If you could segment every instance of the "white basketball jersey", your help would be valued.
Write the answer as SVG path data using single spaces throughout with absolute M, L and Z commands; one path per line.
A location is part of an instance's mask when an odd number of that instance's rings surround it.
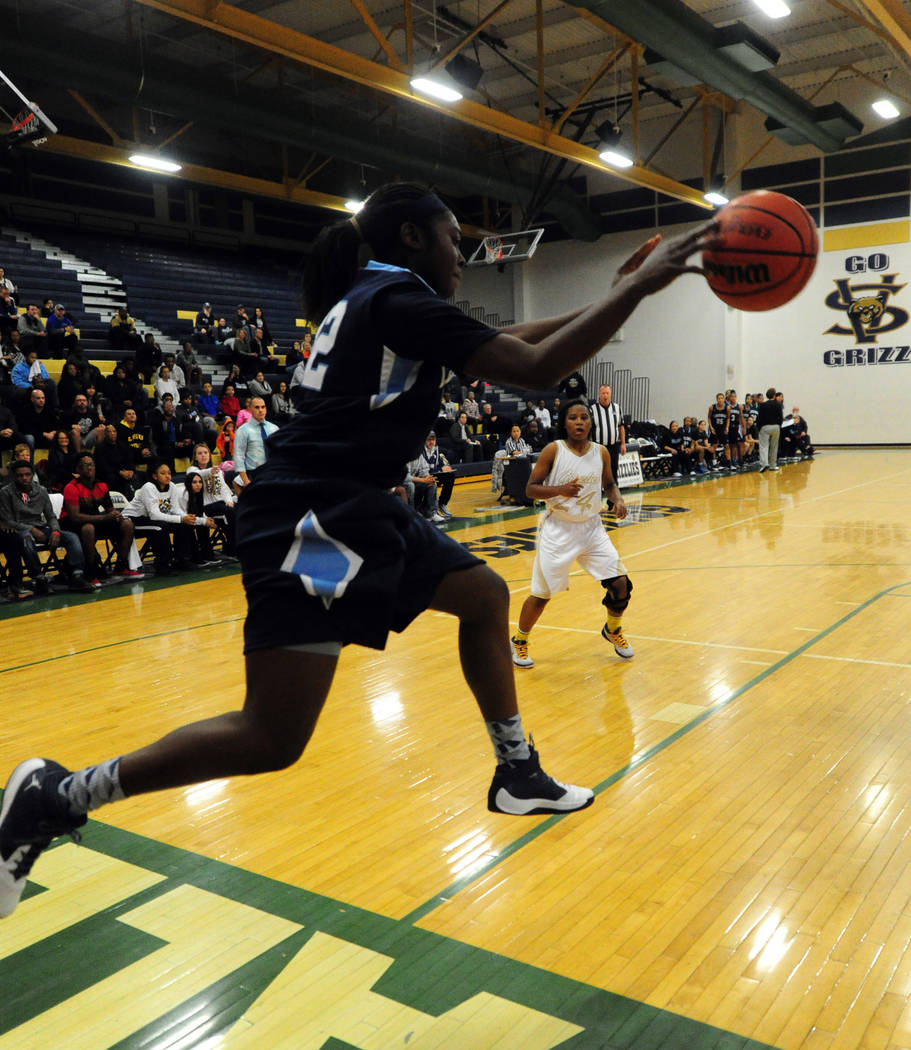
M 576 481 L 583 487 L 577 497 L 558 496 L 546 500 L 547 511 L 564 520 L 579 522 L 600 514 L 602 499 L 601 485 L 603 472 L 602 446 L 591 442 L 588 452 L 580 456 L 571 451 L 562 439 L 556 442 L 557 449 L 552 469 L 542 484 L 549 486 L 561 486 Z

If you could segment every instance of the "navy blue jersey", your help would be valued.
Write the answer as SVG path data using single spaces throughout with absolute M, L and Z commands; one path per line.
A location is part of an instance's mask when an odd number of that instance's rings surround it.
M 270 440 L 266 474 L 287 473 L 302 477 L 346 477 L 388 488 L 403 479 L 405 463 L 416 458 L 440 410 L 440 390 L 452 371 L 461 372 L 477 347 L 494 337 L 498 331 L 466 315 L 436 294 L 424 280 L 409 270 L 372 261 L 360 271 L 352 288 L 327 314 L 315 336 L 301 386 L 294 389 L 298 414 Z

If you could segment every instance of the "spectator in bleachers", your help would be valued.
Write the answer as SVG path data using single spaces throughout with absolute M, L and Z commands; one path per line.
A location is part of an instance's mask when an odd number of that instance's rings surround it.
M 550 433 L 552 425 L 550 412 L 547 408 L 545 398 L 540 398 L 535 409 L 535 415 L 539 423 L 541 430 L 550 438 Z
M 286 354 L 285 367 L 285 371 L 292 372 L 298 364 L 305 362 L 309 356 L 309 343 L 307 352 L 305 356 L 301 341 L 295 340 L 292 344 L 290 351 Z
M 0 343 L 0 382 L 7 386 L 11 385 L 11 376 L 13 367 L 25 359 L 20 347 L 19 339 L 20 335 L 17 329 L 12 329 L 9 333 L 7 343 Z M 5 391 L 4 394 L 9 394 L 13 391 Z
M 237 395 L 246 390 L 246 383 L 241 373 L 239 365 L 231 365 L 231 369 L 222 384 L 222 395 L 224 394 L 228 385 L 232 385 Z
M 31 448 L 24 440 L 13 447 L 10 463 L 6 466 L 0 468 L 0 478 L 2 478 L 4 484 L 10 481 L 12 476 L 11 469 L 16 462 L 23 461 L 33 464 L 33 453 Z
M 213 342 L 217 345 L 223 345 L 228 339 L 232 337 L 233 333 L 225 318 L 219 318 L 215 326 L 213 337 Z
M 480 407 L 476 399 L 475 391 L 469 389 L 461 406 L 460 411 L 466 414 L 469 421 L 476 421 L 480 419 Z
M 560 381 L 557 388 L 560 393 L 565 394 L 568 399 L 583 398 L 587 397 L 587 388 L 585 380 L 580 372 L 575 371 Z
M 32 303 L 27 306 L 25 313 L 19 316 L 17 324 L 19 335 L 19 350 L 24 353 L 33 348 L 41 358 L 47 347 L 47 334 L 45 324 L 41 318 L 39 308 L 36 304 Z
M 201 310 L 197 313 L 193 330 L 193 339 L 198 344 L 208 344 L 214 342 L 216 320 L 212 312 L 212 308 L 210 302 L 205 302 Z
M 453 399 L 451 393 L 445 390 L 441 394 L 441 401 L 440 416 L 445 418 L 451 423 L 456 421 L 460 408 L 459 403 Z
M 74 402 L 70 410 L 61 413 L 59 424 L 61 428 L 66 430 L 71 438 L 74 451 L 91 450 L 100 439 L 104 424 L 104 420 L 100 414 L 89 402 L 88 394 L 83 392 L 76 395 Z
M 163 363 L 169 370 L 171 379 L 177 384 L 178 388 L 186 387 L 188 384 L 187 374 L 178 362 L 175 354 L 171 352 L 164 353 Z
M 5 274 L 5 269 L 0 265 L 0 288 L 6 288 L 14 300 L 18 293 L 18 288 Z
M 236 429 L 233 419 L 226 417 L 219 432 L 216 442 L 216 448 L 222 457 L 220 466 L 226 477 L 234 474 L 234 449 Z
M 254 315 L 251 321 L 250 329 L 257 329 L 262 331 L 262 340 L 265 347 L 271 346 L 274 342 L 271 332 L 267 323 L 262 309 L 259 305 L 254 308 Z
M 15 301 L 12 297 L 8 288 L 0 285 L 0 338 L 7 344 L 10 331 L 18 328 L 18 313 Z
M 199 409 L 204 415 L 216 420 L 219 414 L 219 400 L 217 395 L 213 390 L 211 380 L 205 380 L 202 385 L 202 391 L 199 395 L 197 401 Z
M 179 384 L 182 388 L 188 385 L 196 387 L 201 383 L 202 375 L 202 370 L 191 343 L 187 341 L 182 344 L 182 348 L 178 353 L 175 364 L 184 372 L 185 382 Z
M 57 414 L 48 402 L 43 390 L 36 388 L 31 391 L 29 400 L 20 410 L 18 417 L 18 429 L 32 449 L 49 448 L 57 430 Z
M 195 524 L 195 515 L 182 512 L 180 492 L 172 480 L 170 468 L 166 462 L 152 464 L 150 479 L 136 493 L 124 511 L 124 519 L 133 521 L 137 525 L 158 525 L 158 530 L 149 534 L 154 553 L 155 572 L 159 575 L 173 575 L 190 567 L 190 555 L 192 548 L 192 536 L 191 529 Z
M 259 369 L 248 383 L 248 390 L 252 396 L 260 397 L 265 400 L 271 397 L 273 393 L 271 385 L 266 379 L 263 371 Z
M 133 522 L 114 507 L 107 485 L 96 477 L 96 466 L 93 456 L 86 451 L 77 456 L 76 468 L 77 477 L 64 488 L 64 523 L 78 533 L 85 561 L 85 570 L 94 587 L 100 586 L 100 579 L 107 575 L 101 565 L 97 549 L 98 540 L 107 540 L 117 545 L 116 574 L 123 578 L 131 579 L 141 576 L 141 572 L 129 568 L 129 557 L 134 535 Z
M 133 496 L 135 489 L 135 474 L 133 456 L 130 447 L 117 441 L 117 428 L 111 423 L 102 428 L 102 435 L 94 447 L 94 452 L 97 476 L 110 490 L 119 492 L 129 500 Z
M 251 323 L 250 318 L 243 304 L 239 304 L 236 309 L 232 324 L 236 336 L 240 331 L 244 331 L 248 339 L 251 338 Z
M 488 458 L 492 458 L 493 454 L 509 433 L 512 426 L 512 420 L 495 410 L 493 404 L 488 401 L 481 406 L 480 431 L 490 447 Z
M 136 408 L 129 407 L 124 410 L 123 416 L 117 427 L 117 440 L 130 449 L 133 458 L 134 468 L 147 465 L 153 458 L 152 448 L 146 427 L 139 423 Z
M 77 394 L 84 393 L 85 388 L 83 380 L 76 363 L 68 360 L 64 365 L 62 373 L 57 387 L 58 403 L 62 410 L 67 411 L 72 408 Z
M 522 427 L 526 427 L 529 422 L 533 420 L 537 421 L 536 409 L 533 400 L 526 399 L 524 408 L 520 411 L 519 422 Z
M 284 380 L 280 380 L 278 390 L 272 394 L 271 403 L 271 417 L 276 424 L 281 427 L 289 421 L 296 411 L 291 401 L 288 383 Z
M 9 451 L 14 449 L 16 445 L 23 443 L 23 435 L 19 432 L 17 421 L 11 409 L 0 402 L 0 451 Z
M 215 520 L 206 512 L 204 498 L 204 485 L 200 471 L 192 465 L 187 470 L 184 484 L 178 487 L 180 494 L 180 509 L 195 518 L 191 533 L 191 541 L 190 560 L 193 564 L 202 566 L 215 564 L 211 532 L 216 526 Z
M 261 366 L 265 366 L 271 368 L 276 368 L 279 364 L 278 359 L 272 354 L 268 344 L 266 342 L 264 334 L 261 329 L 253 329 L 253 337 L 251 341 L 251 347 L 256 354 Z
M 235 395 L 235 389 L 233 385 L 229 383 L 225 386 L 223 395 L 219 402 L 219 407 L 221 414 L 231 419 L 232 423 L 235 423 L 237 416 L 241 409 L 240 403 L 238 399 Z
M 188 427 L 183 426 L 177 415 L 174 397 L 168 392 L 163 395 L 160 405 L 150 413 L 149 428 L 150 443 L 153 447 L 156 458 L 167 463 L 171 471 L 175 471 L 175 458 L 189 458 L 196 440 Z
M 135 384 L 127 379 L 126 372 L 122 364 L 118 364 L 111 375 L 104 382 L 104 394 L 111 405 L 111 410 L 114 418 L 121 417 L 126 408 L 136 408 L 139 403 L 138 393 Z
M 151 383 L 158 369 L 163 362 L 162 352 L 152 333 L 146 333 L 141 345 L 136 351 L 135 358 L 135 368 L 144 383 Z
M 40 317 L 46 321 L 54 312 L 55 308 L 55 304 L 52 298 L 48 297 L 44 301 L 40 309 Z
M 120 354 L 136 352 L 143 342 L 136 330 L 135 321 L 130 315 L 126 307 L 122 306 L 117 309 L 110 322 L 108 336 L 110 348 Z
M 548 443 L 547 437 L 541 430 L 538 420 L 532 417 L 525 425 L 522 435 L 527 443 L 531 448 L 533 453 L 540 453 Z
M 179 399 L 179 388 L 178 384 L 171 376 L 171 369 L 166 365 L 162 365 L 158 371 L 158 377 L 155 382 L 155 394 L 157 403 L 160 407 L 165 394 L 170 394 L 173 404 L 177 403 Z
M 76 349 L 78 343 L 75 322 L 66 311 L 64 304 L 57 303 L 51 316 L 47 318 L 46 323 L 48 350 L 51 356 L 55 358 L 62 358 L 71 351 Z
M 217 422 L 211 417 L 206 415 L 199 409 L 196 396 L 188 389 L 181 389 L 181 401 L 176 407 L 176 413 L 183 431 L 193 438 L 194 444 L 211 440 L 213 446 L 217 432 Z
M 11 373 L 12 384 L 20 390 L 20 399 L 24 399 L 28 390 L 41 389 L 52 404 L 56 404 L 57 399 L 56 384 L 50 378 L 45 367 L 37 358 L 34 350 L 24 356 L 23 360 L 16 364 Z
M 64 487 L 75 477 L 75 463 L 79 451 L 74 448 L 69 434 L 65 428 L 59 428 L 56 433 L 49 449 L 44 472 L 47 487 L 49 491 L 62 493 Z
M 234 494 L 223 473 L 219 468 L 213 465 L 211 453 L 207 445 L 200 443 L 193 449 L 192 466 L 199 471 L 203 480 L 205 514 L 224 522 L 225 540 L 225 553 L 233 557 L 234 549 L 235 517 Z
M 22 573 L 20 559 L 25 562 L 35 586 L 35 593 L 45 595 L 50 593 L 51 588 L 38 555 L 37 544 L 45 544 L 53 550 L 62 545 L 66 552 L 66 566 L 70 576 L 72 589 L 80 591 L 93 591 L 92 587 L 84 577 L 84 557 L 77 535 L 61 528 L 61 524 L 54 512 L 48 493 L 35 478 L 32 465 L 24 460 L 12 464 L 12 482 L 0 489 L 0 528 L 3 534 L 11 596 L 18 599 L 30 596 L 33 592 L 22 586 Z
M 480 458 L 482 453 L 481 441 L 473 437 L 469 430 L 469 418 L 464 410 L 459 412 L 456 420 L 450 428 L 450 437 L 452 446 L 461 463 L 471 463 Z
M 225 348 L 231 352 L 233 364 L 237 366 L 244 377 L 254 373 L 260 366 L 259 354 L 251 345 L 246 329 L 241 328 L 234 336 L 226 340 L 224 344 Z

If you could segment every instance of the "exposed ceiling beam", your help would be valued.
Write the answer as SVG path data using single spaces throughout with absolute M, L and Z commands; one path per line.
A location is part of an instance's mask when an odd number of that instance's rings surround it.
M 123 139 L 83 96 L 74 89 L 69 88 L 68 92 L 75 100 L 92 118 L 110 138 L 112 143 L 116 145 L 122 143 Z
M 911 15 L 903 6 L 899 0 L 858 0 L 889 34 L 905 54 L 911 55 Z
M 236 190 L 254 195 L 274 198 L 302 205 L 351 214 L 345 203 L 346 198 L 307 189 L 289 179 L 284 182 L 276 182 L 204 166 L 184 163 L 181 168 L 180 179 L 224 189 Z M 129 168 L 134 171 L 140 170 L 127 157 L 136 147 L 137 143 L 126 143 L 118 147 L 57 134 L 51 137 L 41 146 L 42 151 Z M 493 232 L 470 224 L 459 223 L 464 235 L 479 239 Z M 169 177 L 156 172 L 156 177 L 163 178 Z
M 142 4 L 244 42 L 285 56 L 368 87 L 432 109 L 483 130 L 603 172 L 608 171 L 595 150 L 553 133 L 550 129 L 532 124 L 466 99 L 450 106 L 416 95 L 407 75 L 228 4 L 219 2 L 212 12 L 210 0 L 136 0 Z M 625 181 L 646 187 L 702 208 L 710 209 L 698 191 L 677 181 L 635 165 L 630 168 L 610 173 Z
M 362 0 L 350 0 L 366 26 L 385 54 L 390 67 L 397 70 L 402 70 L 402 63 L 386 37 L 371 16 Z

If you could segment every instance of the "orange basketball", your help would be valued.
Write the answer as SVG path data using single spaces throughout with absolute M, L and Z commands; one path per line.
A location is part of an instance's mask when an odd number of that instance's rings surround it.
M 794 199 L 777 192 L 761 190 L 742 195 L 721 208 L 716 216 L 720 229 L 721 247 L 703 253 L 702 264 L 712 291 L 729 305 L 745 311 L 762 311 L 776 308 L 793 299 L 804 287 L 814 271 L 818 249 L 818 237 L 815 224 L 806 209 Z

